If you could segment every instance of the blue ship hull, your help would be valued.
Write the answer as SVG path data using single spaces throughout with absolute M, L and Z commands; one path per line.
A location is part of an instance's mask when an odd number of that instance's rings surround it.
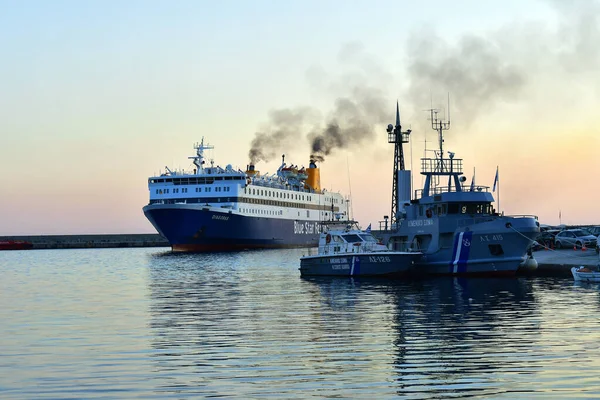
M 262 217 L 241 215 L 235 212 L 220 208 L 212 207 L 193 207 L 175 204 L 176 205 L 147 205 L 143 210 L 145 215 L 160 234 L 168 240 L 172 247 L 173 251 L 192 252 L 231 251 L 248 249 L 310 247 L 317 246 L 319 234 L 319 223 L 315 221 L 282 219 L 270 217 Z

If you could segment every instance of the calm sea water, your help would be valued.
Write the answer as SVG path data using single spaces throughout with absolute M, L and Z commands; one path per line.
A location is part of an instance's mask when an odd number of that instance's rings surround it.
M 402 398 L 415 399 L 448 398 L 600 398 L 600 285 L 576 283 L 566 278 L 476 279 L 435 279 L 410 282 L 348 279 L 303 279 L 298 275 L 299 258 L 305 250 L 260 251 L 205 255 L 175 255 L 163 249 L 38 250 L 0 253 L 0 399 L 69 398 L 210 398 Z

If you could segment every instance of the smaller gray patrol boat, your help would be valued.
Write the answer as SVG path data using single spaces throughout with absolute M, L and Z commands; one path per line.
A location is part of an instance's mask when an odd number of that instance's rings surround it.
M 361 230 L 353 220 L 343 222 L 325 222 L 320 234 L 317 254 L 300 257 L 300 276 L 372 276 L 400 277 L 410 274 L 416 260 L 421 257 L 422 253 L 415 251 L 391 251 L 368 230 Z
M 488 187 L 475 184 L 474 175 L 470 185 L 465 185 L 462 159 L 456 158 L 453 152 L 444 153 L 443 131 L 450 129 L 450 121 L 438 120 L 437 110 L 430 110 L 432 127 L 438 134 L 438 148 L 435 152 L 435 158 L 421 158 L 421 174 L 425 176 L 423 189 L 417 190 L 411 198 L 411 171 L 405 170 L 402 144 L 408 142 L 411 131 L 401 132 L 399 110 L 397 105 L 396 116 L 396 125 L 388 125 L 388 143 L 395 143 L 395 150 L 391 221 L 386 220 L 386 227 L 381 234 L 385 237 L 389 248 L 398 251 L 419 251 L 424 254 L 416 262 L 415 271 L 420 274 L 430 275 L 477 276 L 513 276 L 526 259 L 528 248 L 540 233 L 538 217 L 525 215 L 509 216 L 496 212 L 492 206 L 494 198 Z M 498 181 L 497 171 L 493 191 Z

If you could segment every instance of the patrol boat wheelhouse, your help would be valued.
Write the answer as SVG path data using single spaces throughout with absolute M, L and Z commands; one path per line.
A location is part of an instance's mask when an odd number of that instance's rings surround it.
M 321 221 L 332 218 L 333 213 L 347 219 L 349 200 L 339 193 L 329 192 L 320 187 L 320 171 L 314 160 L 310 160 L 309 168 L 299 168 L 294 165 L 286 165 L 284 156 L 281 165 L 275 174 L 262 176 L 252 163 L 244 172 L 229 165 L 224 168 L 214 165 L 214 161 L 210 160 L 210 167 L 206 166 L 205 151 L 214 147 L 204 144 L 204 137 L 200 144 L 195 144 L 196 155 L 191 158 L 196 168 L 191 172 L 170 170 L 167 166 L 164 174 L 148 178 L 150 201 L 143 209 L 145 215 L 159 233 L 169 241 L 174 251 L 224 251 L 256 248 L 317 247 Z
M 421 174 L 425 176 L 423 189 L 415 191 L 415 196 L 411 200 L 411 172 L 403 169 L 402 143 L 407 143 L 410 132 L 401 132 L 399 112 L 397 107 L 396 126 L 388 125 L 388 142 L 396 144 L 395 166 L 402 166 L 395 169 L 392 208 L 392 232 L 389 236 L 388 247 L 397 250 L 410 249 L 423 252 L 423 257 L 415 261 L 417 271 L 424 274 L 445 275 L 513 275 L 526 258 L 528 247 L 539 234 L 539 224 L 536 216 L 507 216 L 498 213 L 492 208 L 493 197 L 486 186 L 475 185 L 474 180 L 469 187 L 464 186 L 462 159 L 455 158 L 455 154 L 451 152 L 445 157 L 443 131 L 450 128 L 450 122 L 438 120 L 436 110 L 431 110 L 432 128 L 437 131 L 439 147 L 434 158 L 421 158 Z

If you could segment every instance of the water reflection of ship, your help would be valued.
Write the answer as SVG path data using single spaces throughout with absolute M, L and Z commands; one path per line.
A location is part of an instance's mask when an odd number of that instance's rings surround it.
M 393 348 L 394 356 L 393 364 L 402 396 L 410 393 L 435 397 L 449 395 L 464 390 L 474 396 L 495 393 L 494 383 L 480 385 L 486 378 L 501 370 L 518 368 L 522 373 L 526 373 L 532 360 L 527 358 L 527 352 L 518 351 L 538 340 L 539 331 L 538 327 L 539 313 L 530 281 L 523 279 L 486 279 L 442 278 L 429 280 L 401 281 L 367 280 L 329 280 L 321 278 L 309 280 L 314 285 L 313 292 L 339 313 L 365 308 L 365 304 L 375 291 L 383 294 L 393 306 L 393 322 L 390 328 L 394 330 Z
M 297 262 L 302 250 L 291 249 L 287 250 L 259 250 L 240 253 L 181 253 L 165 252 L 152 256 L 149 261 L 148 277 L 150 327 L 153 334 L 152 345 L 156 351 L 156 359 L 169 359 L 160 366 L 168 369 L 178 364 L 178 359 L 185 363 L 185 351 L 199 351 L 193 348 L 213 348 L 218 348 L 226 352 L 228 348 L 239 348 L 240 344 L 265 338 L 275 337 L 276 333 L 263 324 L 261 316 L 269 303 L 289 301 L 285 293 L 289 286 L 289 279 L 274 280 L 264 279 L 268 272 L 273 274 L 275 266 L 283 269 L 282 275 L 289 277 L 290 272 L 297 273 Z M 283 308 L 272 313 L 271 317 L 285 319 L 287 310 Z M 293 331 L 295 327 L 290 325 L 288 330 Z
M 493 378 L 509 369 L 528 372 L 528 351 L 519 351 L 538 341 L 537 325 L 540 319 L 530 281 L 519 279 L 460 280 L 456 278 L 408 281 L 308 278 L 289 280 L 290 274 L 297 273 L 298 249 L 219 254 L 166 254 L 150 258 L 148 270 L 149 312 L 153 364 L 157 373 L 155 383 L 163 397 L 166 392 L 245 398 L 274 396 L 270 385 L 256 386 L 247 382 L 275 382 L 293 390 L 323 388 L 324 380 L 350 386 L 359 379 L 388 383 L 381 397 L 387 397 L 396 390 L 422 397 L 443 397 L 444 390 L 457 382 L 464 385 L 458 391 L 475 395 L 488 393 L 494 386 Z M 273 390 L 281 390 L 283 386 L 275 384 Z
M 417 279 L 409 281 L 391 280 L 372 278 L 348 279 L 334 279 L 326 277 L 307 277 L 301 279 L 310 283 L 312 287 L 310 290 L 314 296 L 320 296 L 323 302 L 326 298 L 333 307 L 340 307 L 343 303 L 340 299 L 353 299 L 346 304 L 351 306 L 361 301 L 360 294 L 366 291 L 374 291 L 383 293 L 401 309 L 405 310 L 410 308 L 421 309 L 438 314 L 451 314 L 456 315 L 473 313 L 477 314 L 482 312 L 489 318 L 488 312 L 502 306 L 511 310 L 513 304 L 522 313 L 528 308 L 527 304 L 534 303 L 534 298 L 530 282 L 524 279 L 514 278 L 471 278 L 443 277 L 432 279 Z

